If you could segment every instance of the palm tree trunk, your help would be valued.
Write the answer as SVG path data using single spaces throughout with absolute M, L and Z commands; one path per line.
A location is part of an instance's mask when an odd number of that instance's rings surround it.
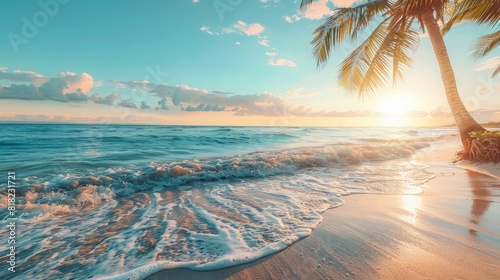
M 438 62 L 442 79 L 444 86 L 447 99 L 452 113 L 459 130 L 462 142 L 466 147 L 469 136 L 469 133 L 473 131 L 485 131 L 485 129 L 475 121 L 465 107 L 458 93 L 455 77 L 449 58 L 443 38 L 440 32 L 440 29 L 435 18 L 434 18 L 432 9 L 427 9 L 423 14 L 422 18 L 432 44 L 434 52 Z

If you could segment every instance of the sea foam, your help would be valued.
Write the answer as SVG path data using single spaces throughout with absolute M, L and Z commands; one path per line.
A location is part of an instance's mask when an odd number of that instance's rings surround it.
M 25 229 L 29 229 L 30 240 L 22 250 L 20 258 L 26 260 L 16 275 L 25 278 L 43 275 L 47 278 L 84 278 L 141 279 L 161 269 L 184 267 L 197 270 L 212 270 L 252 261 L 283 249 L 299 239 L 309 235 L 322 219 L 320 214 L 327 209 L 343 205 L 343 196 L 358 193 L 417 193 L 422 190 L 418 187 L 433 176 L 423 166 L 411 160 L 416 151 L 429 146 L 425 140 L 388 140 L 383 142 L 360 142 L 247 153 L 235 156 L 212 157 L 170 162 L 153 162 L 144 167 L 133 165 L 99 169 L 90 174 L 76 173 L 65 173 L 50 177 L 32 177 L 25 179 L 19 187 L 22 196 L 19 200 L 19 209 L 25 213 L 21 220 Z M 6 195 L 2 192 L 2 203 L 6 204 Z M 2 220 L 0 234 L 5 233 Z

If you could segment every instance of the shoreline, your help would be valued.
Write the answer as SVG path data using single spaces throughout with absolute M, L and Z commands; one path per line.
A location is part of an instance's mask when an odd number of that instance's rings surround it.
M 344 197 L 345 205 L 321 213 L 323 220 L 311 234 L 281 251 L 250 263 L 212 271 L 195 271 L 187 269 L 164 270 L 145 278 L 149 280 L 166 279 L 334 279 L 342 278 L 381 279 L 409 278 L 414 279 L 496 279 L 500 273 L 500 226 L 494 219 L 500 215 L 500 167 L 495 165 L 449 164 L 459 145 L 458 137 L 432 142 L 431 146 L 420 151 L 415 156 L 416 161 L 429 165 L 429 170 L 435 174 L 435 178 L 424 184 L 422 195 L 385 195 L 357 194 Z

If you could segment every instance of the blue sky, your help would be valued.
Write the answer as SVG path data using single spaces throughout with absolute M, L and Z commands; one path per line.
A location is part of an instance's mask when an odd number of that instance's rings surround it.
M 413 69 L 407 73 L 406 80 L 394 88 L 389 87 L 377 97 L 362 102 L 336 85 L 338 64 L 352 50 L 352 46 L 339 47 L 325 69 L 318 70 L 311 52 L 312 33 L 337 6 L 347 6 L 354 3 L 348 0 L 321 1 L 303 12 L 298 12 L 299 2 L 272 0 L 246 0 L 152 1 L 42 0 L 38 1 L 10 1 L 0 13 L 2 19 L 0 49 L 0 121 L 132 122 L 174 124 L 230 124 L 287 125 L 314 124 L 385 125 L 374 118 L 395 119 L 414 117 L 418 119 L 414 124 L 445 123 L 451 122 L 436 62 L 428 39 L 423 34 Z M 499 61 L 498 53 L 478 62 L 468 58 L 475 37 L 490 30 L 463 23 L 445 37 L 462 97 L 466 105 L 482 121 L 500 120 L 495 113 L 500 104 L 498 78 L 490 79 L 491 65 Z M 42 88 L 50 98 L 33 98 L 29 96 L 29 85 Z M 395 104 L 404 109 L 394 112 L 389 108 Z

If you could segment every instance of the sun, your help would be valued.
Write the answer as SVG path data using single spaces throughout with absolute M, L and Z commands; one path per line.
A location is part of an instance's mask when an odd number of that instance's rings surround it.
M 416 109 L 416 103 L 415 99 L 410 96 L 403 94 L 399 94 L 395 95 L 392 95 L 388 97 L 379 104 L 379 110 L 383 113 L 392 116 L 399 116 L 412 111 Z

